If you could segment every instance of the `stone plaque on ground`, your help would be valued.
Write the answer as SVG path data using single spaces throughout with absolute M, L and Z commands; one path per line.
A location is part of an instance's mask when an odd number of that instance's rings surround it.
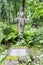
M 25 56 L 27 59 L 28 55 L 27 57 L 28 53 L 28 49 L 25 47 L 21 47 L 23 48 L 11 48 L 8 50 L 7 59 L 5 61 L 5 65 L 17 65 L 17 62 L 15 61 L 24 62 L 25 62 Z
M 28 53 L 26 48 L 10 48 L 8 52 L 8 56 L 16 56 L 21 57 L 22 56 L 26 56 L 27 54 Z

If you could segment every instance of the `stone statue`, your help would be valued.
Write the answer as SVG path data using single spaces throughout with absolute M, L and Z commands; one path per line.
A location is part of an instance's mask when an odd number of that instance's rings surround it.
M 22 11 L 22 7 L 21 7 L 19 12 L 17 14 L 17 18 L 14 20 L 17 22 L 17 26 L 19 35 L 19 40 L 23 38 L 23 36 L 24 26 L 27 21 L 27 20 L 24 15 L 24 12 Z

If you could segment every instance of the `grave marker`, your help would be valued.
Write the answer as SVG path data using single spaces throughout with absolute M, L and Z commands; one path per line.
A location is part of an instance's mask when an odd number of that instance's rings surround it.
M 5 61 L 5 65 L 10 65 L 8 64 L 13 65 L 17 65 L 18 61 L 21 62 L 25 62 L 25 58 L 29 57 L 28 56 L 28 49 L 25 47 L 21 47 L 23 48 L 10 48 L 8 51 L 7 57 Z
M 27 54 L 27 49 L 25 48 L 10 48 L 8 52 L 8 56 L 18 56 L 18 57 L 22 56 L 26 56 Z

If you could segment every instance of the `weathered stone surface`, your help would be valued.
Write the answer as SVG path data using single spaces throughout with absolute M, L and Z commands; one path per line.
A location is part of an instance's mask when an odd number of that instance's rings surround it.
M 18 38 L 19 38 L 18 41 L 20 42 L 23 37 L 24 27 L 28 20 L 27 19 L 24 15 L 24 13 L 22 9 L 23 9 L 21 6 L 19 13 L 18 11 L 17 16 L 15 20 L 17 22 L 18 34 L 19 35 Z
M 28 55 L 27 54 L 27 49 L 23 48 L 10 48 L 8 52 L 8 56 L 18 56 L 19 57 Z
M 8 51 L 7 57 L 8 56 L 9 57 L 18 57 L 18 60 L 15 59 L 14 61 L 14 58 L 12 60 L 6 59 L 5 61 L 5 65 L 17 65 L 17 61 L 21 62 L 20 63 L 24 62 L 25 63 L 26 62 L 26 58 L 28 58 L 28 49 L 25 47 L 21 48 L 10 48 Z M 30 58 L 29 57 L 29 59 L 30 59 Z
M 17 65 L 18 63 L 18 62 L 13 60 L 9 61 L 11 60 L 6 60 L 5 63 L 5 65 Z

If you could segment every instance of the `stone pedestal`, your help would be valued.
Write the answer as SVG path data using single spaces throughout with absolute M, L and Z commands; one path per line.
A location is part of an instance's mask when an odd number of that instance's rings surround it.
M 23 63 L 21 62 L 25 63 L 26 62 L 26 58 L 28 58 L 28 49 L 25 47 L 21 47 L 23 48 L 10 48 L 8 51 L 7 57 L 5 61 L 5 65 L 17 65 L 18 62 Z

